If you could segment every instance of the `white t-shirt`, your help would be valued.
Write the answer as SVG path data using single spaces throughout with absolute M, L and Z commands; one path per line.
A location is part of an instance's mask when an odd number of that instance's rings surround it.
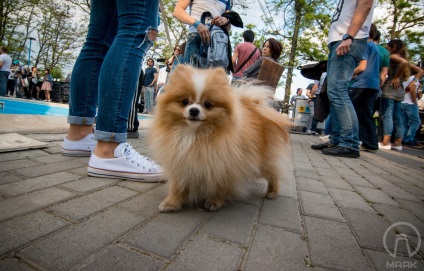
M 340 0 L 335 11 L 332 18 L 332 22 L 330 27 L 328 39 L 328 44 L 332 42 L 342 40 L 343 35 L 347 33 L 348 28 L 350 25 L 356 9 L 358 0 Z M 372 21 L 373 14 L 376 1 L 377 0 L 373 0 L 373 4 L 371 9 L 364 23 L 360 29 L 354 37 L 356 39 L 361 39 L 369 37 L 369 31 Z
M 415 104 L 412 101 L 411 94 L 410 90 L 409 92 L 405 93 L 405 96 L 403 101 L 402 102 L 402 103 L 411 104 Z M 410 84 L 415 77 L 414 74 L 407 79 L 408 80 L 403 82 L 404 90 Z M 416 86 L 416 91 L 418 95 L 418 89 L 419 85 L 418 82 L 415 82 Z
M 221 0 L 195 0 L 189 5 L 190 11 L 191 18 L 192 17 L 196 19 L 196 20 L 201 21 L 201 17 L 204 12 L 208 12 L 211 14 L 211 18 L 218 17 L 216 16 L 221 16 L 227 9 L 229 10 L 228 6 L 230 2 L 229 0 L 224 1 L 228 3 L 227 4 L 222 2 Z M 190 25 L 189 29 L 189 33 L 196 32 L 197 32 L 196 28 L 193 27 L 195 26 Z
M 1 54 L 0 57 L 0 61 L 4 62 L 3 63 L 3 64 L 0 70 L 2 71 L 6 71 L 10 72 L 10 67 L 12 63 L 12 60 L 10 56 L 6 54 Z

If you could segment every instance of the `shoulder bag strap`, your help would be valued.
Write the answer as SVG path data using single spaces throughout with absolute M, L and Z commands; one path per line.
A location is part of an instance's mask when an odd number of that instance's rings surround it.
M 235 74 L 246 64 L 258 49 L 256 46 L 255 48 L 249 56 L 239 67 L 234 73 Z

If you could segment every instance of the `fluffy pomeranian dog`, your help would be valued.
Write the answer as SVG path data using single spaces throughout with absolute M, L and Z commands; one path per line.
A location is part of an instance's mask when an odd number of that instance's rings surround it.
M 242 84 L 237 87 L 231 86 L 223 68 L 201 70 L 185 65 L 179 65 L 171 74 L 164 93 L 158 96 L 156 110 L 149 136 L 149 142 L 152 148 L 154 158 L 164 169 L 168 178 L 169 194 L 158 207 L 161 212 L 179 211 L 184 204 L 203 204 L 206 210 L 215 211 L 221 208 L 226 201 L 244 197 L 248 195 L 247 183 L 262 177 L 268 181 L 266 197 L 270 199 L 278 197 L 279 181 L 282 176 L 282 160 L 287 154 L 289 136 L 288 129 L 290 122 L 283 116 L 267 105 L 265 100 L 274 94 L 268 88 L 249 84 Z

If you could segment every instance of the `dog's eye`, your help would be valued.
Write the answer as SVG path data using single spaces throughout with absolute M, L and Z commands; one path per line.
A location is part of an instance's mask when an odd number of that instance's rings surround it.
M 213 106 L 210 102 L 206 101 L 204 104 L 204 108 L 207 108 L 205 109 L 210 110 L 212 107 Z
M 182 104 L 183 106 L 187 106 L 189 104 L 189 100 L 187 99 L 183 99 Z

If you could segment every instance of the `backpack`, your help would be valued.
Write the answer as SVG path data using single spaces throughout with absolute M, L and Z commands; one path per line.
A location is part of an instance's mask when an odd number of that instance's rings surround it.
M 227 34 L 219 27 L 215 25 L 210 25 L 209 29 L 211 40 L 210 44 L 207 48 L 207 56 L 206 63 L 208 67 L 222 67 L 226 69 L 229 64 L 228 49 L 229 38 Z
M 227 70 L 229 69 L 230 60 L 229 55 L 229 50 L 230 46 L 228 33 L 223 29 L 218 26 L 208 23 L 204 25 L 209 28 L 210 36 L 210 44 L 201 44 L 199 51 L 197 55 L 193 55 L 190 60 L 190 64 L 196 67 L 202 68 L 217 67 L 221 67 Z M 205 19 L 207 16 L 211 16 L 209 12 L 202 13 L 201 23 L 205 23 Z

